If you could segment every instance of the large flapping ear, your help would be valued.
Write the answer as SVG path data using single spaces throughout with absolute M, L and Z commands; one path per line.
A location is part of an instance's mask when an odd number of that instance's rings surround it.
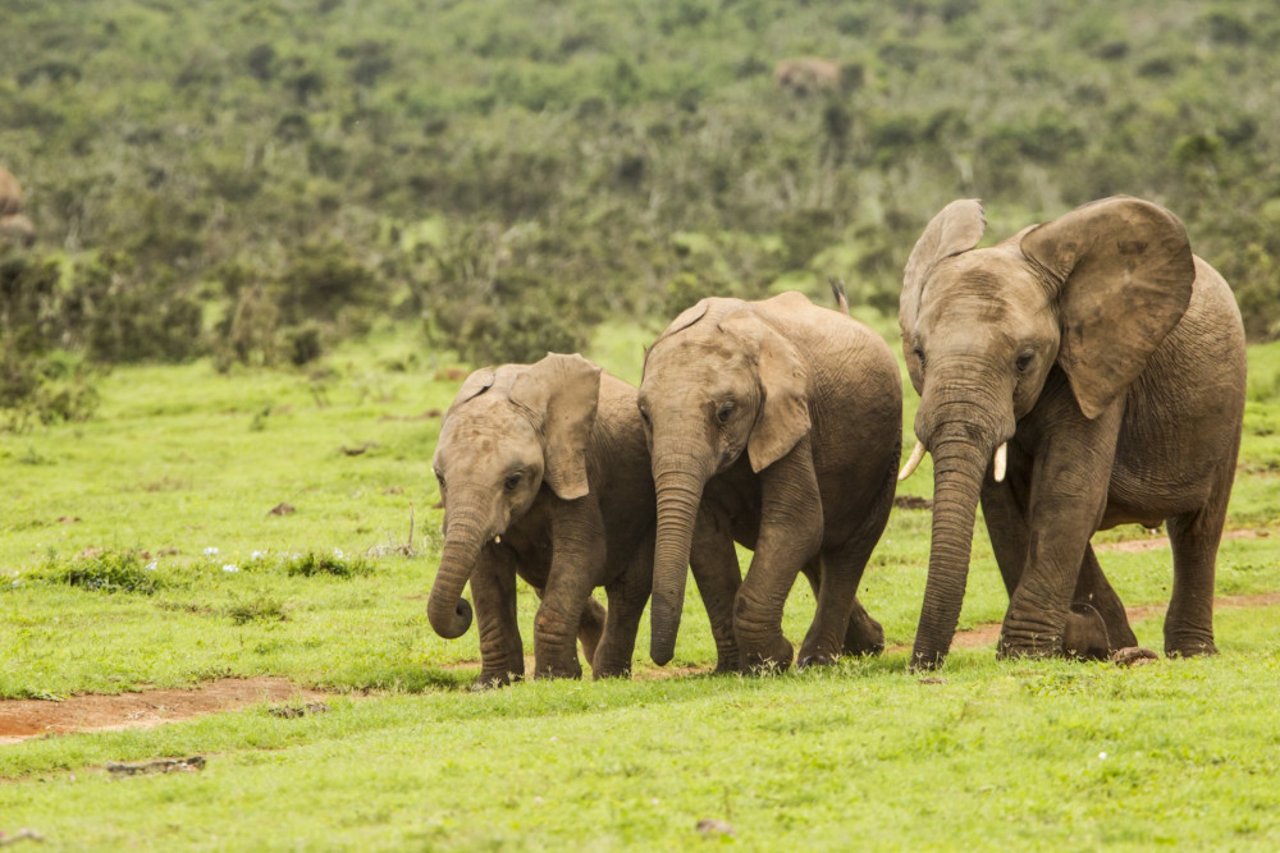
M 933 268 L 942 260 L 970 250 L 977 246 L 985 230 L 985 218 L 980 201 L 976 199 L 954 200 L 933 217 L 914 246 L 905 267 L 900 302 L 899 316 L 905 357 L 916 391 L 921 391 L 920 380 L 921 370 L 914 352 L 912 337 L 919 311 L 924 284 Z
M 743 310 L 720 322 L 719 328 L 742 343 L 745 352 L 755 363 L 762 398 L 760 408 L 748 440 L 747 451 L 753 471 L 758 472 L 773 464 L 793 449 L 811 428 L 807 396 L 808 372 L 798 353 L 789 341 L 750 310 Z
M 1129 197 L 1119 196 L 1087 204 L 1026 234 L 1021 243 L 1022 254 L 1044 268 L 1059 285 L 1058 300 L 1062 335 L 1058 358 L 1085 417 L 1095 418 L 1136 379 L 1157 347 L 1180 320 L 1189 303 L 1195 276 L 1194 260 L 1184 226 L 1172 213 L 1153 203 Z
M 544 480 L 560 499 L 571 500 L 588 495 L 587 447 L 597 414 L 601 369 L 580 356 L 549 353 L 546 357 L 522 371 L 513 382 L 510 391 L 510 400 L 530 412 L 542 435 L 545 463 Z

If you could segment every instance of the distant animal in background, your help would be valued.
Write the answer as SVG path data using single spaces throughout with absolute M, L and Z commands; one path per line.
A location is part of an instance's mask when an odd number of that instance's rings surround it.
M 839 64 L 830 60 L 814 57 L 785 59 L 777 63 L 774 72 L 775 85 L 793 95 L 803 97 L 821 92 L 834 90 L 839 87 L 841 80 L 841 68 Z
M 1229 286 L 1209 264 L 1192 254 L 1183 224 L 1155 203 L 1118 196 L 1084 205 L 1048 223 L 1031 226 L 993 247 L 976 249 L 986 223 L 977 200 L 955 200 L 930 221 L 906 262 L 899 321 L 910 379 L 922 398 L 914 426 L 919 442 L 903 475 L 928 451 L 934 459 L 933 526 L 927 585 L 912 659 L 917 667 L 939 666 L 952 642 L 964 592 L 978 499 L 1010 600 L 1001 635 L 1001 654 L 1103 656 L 1137 646 L 1123 607 L 1102 572 L 1089 541 L 1095 531 L 1126 523 L 1169 527 L 1175 577 L 1164 627 L 1166 654 L 1195 655 L 1215 652 L 1212 621 L 1215 562 L 1238 455 L 1245 394 L 1245 344 L 1241 318 Z
M 596 678 L 629 674 L 637 629 L 651 589 L 655 504 L 648 452 L 636 402 L 636 389 L 577 355 L 550 354 L 533 365 L 512 364 L 476 371 L 467 378 L 443 420 L 433 463 L 445 507 L 445 543 L 428 607 L 430 622 L 439 635 L 453 639 L 468 630 L 473 612 L 461 594 L 469 579 L 479 624 L 482 665 L 479 686 L 500 685 L 524 674 L 523 648 L 516 619 L 516 575 L 534 586 L 542 600 L 534 623 L 536 676 L 580 677 L 575 637 L 579 637 Z M 738 667 L 730 620 L 712 626 L 725 670 Z M 604 586 L 608 600 L 608 615 L 590 595 L 596 586 Z
M 901 380 L 898 365 L 884 341 L 873 331 L 843 313 L 817 307 L 800 293 L 787 293 L 764 301 L 706 298 L 676 317 L 647 354 L 639 402 L 650 440 L 657 499 L 657 535 L 652 604 L 652 659 L 661 665 L 672 659 L 690 561 L 708 613 L 731 616 L 744 669 L 790 666 L 794 649 L 781 631 L 784 604 L 799 573 L 807 575 L 817 598 L 816 614 L 799 653 L 801 665 L 831 663 L 841 654 L 877 653 L 883 649 L 884 631 L 855 597 L 865 565 L 884 528 L 893 501 L 901 438 Z M 745 579 L 741 577 L 734 541 L 754 551 Z
M 34 243 L 36 236 L 35 227 L 31 220 L 23 214 L 23 195 L 21 185 L 13 174 L 3 167 L 0 167 L 0 241 L 8 241 L 28 247 Z

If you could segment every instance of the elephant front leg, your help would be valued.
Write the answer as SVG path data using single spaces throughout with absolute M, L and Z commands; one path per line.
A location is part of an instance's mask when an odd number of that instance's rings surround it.
M 516 572 L 513 558 L 499 546 L 489 545 L 484 548 L 470 581 L 478 625 L 482 668 L 474 686 L 480 688 L 503 686 L 523 677 L 525 669 L 522 644 L 517 617 Z
M 1052 431 L 1040 439 L 1029 496 L 1025 566 L 1016 582 L 1002 630 L 999 648 L 1000 656 L 1046 656 L 1063 654 L 1068 619 L 1092 621 L 1098 614 L 1081 608 L 1072 616 L 1072 602 L 1091 537 L 1099 525 L 1105 506 L 1121 417 L 1121 405 L 1117 402 L 1091 422 L 1076 409 L 1057 418 Z
M 823 516 L 807 435 L 783 458 L 761 472 L 762 499 L 760 527 L 753 559 L 735 600 L 734 625 L 743 667 L 750 670 L 788 668 L 793 660 L 793 646 L 782 636 L 781 623 L 785 601 L 800 570 L 820 549 L 823 532 Z M 842 636 L 847 623 L 840 622 L 838 635 Z M 825 633 L 824 627 L 815 625 L 819 633 Z
M 557 500 L 552 512 L 552 559 L 542 601 L 535 618 L 535 674 L 539 677 L 582 677 L 576 642 L 582 625 L 584 608 L 588 606 L 592 591 L 602 578 L 605 556 L 604 528 L 597 504 L 591 496 L 569 501 Z
M 690 559 L 693 576 L 706 610 L 717 651 L 716 673 L 742 672 L 742 662 L 734 627 L 734 602 L 741 584 L 741 572 L 735 547 L 726 520 L 717 518 L 705 507 L 699 514 L 692 543 Z

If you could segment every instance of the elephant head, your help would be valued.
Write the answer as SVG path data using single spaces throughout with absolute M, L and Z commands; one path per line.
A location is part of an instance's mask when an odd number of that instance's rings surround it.
M 1085 205 L 1052 222 L 1028 228 L 997 246 L 975 249 L 984 229 L 983 211 L 976 200 L 954 201 L 933 218 L 916 244 L 906 265 L 900 303 L 900 322 L 908 371 L 921 400 L 915 423 L 918 446 L 902 472 L 906 477 L 927 451 L 933 456 L 935 483 L 931 550 L 925 596 L 913 657 L 915 666 L 934 667 L 946 656 L 959 615 L 967 574 L 976 506 L 985 477 L 1004 479 L 1007 441 L 1015 434 L 1017 422 L 1035 406 L 1050 375 L 1060 369 L 1084 417 L 1094 419 L 1125 393 L 1166 335 L 1177 325 L 1189 303 L 1196 269 L 1184 227 L 1172 214 L 1155 204 L 1127 197 L 1114 197 Z
M 677 317 L 647 354 L 638 402 L 649 442 L 657 499 L 657 523 L 652 602 L 651 658 L 661 666 L 672 658 L 680 618 L 693 533 L 704 488 L 711 477 L 727 470 L 746 452 L 753 471 L 758 473 L 788 453 L 811 429 L 806 396 L 807 369 L 792 345 L 747 303 L 736 300 L 703 300 Z
M 433 464 L 445 506 L 444 543 L 441 562 L 427 607 L 433 629 L 444 638 L 457 638 L 471 626 L 472 606 L 461 596 L 483 549 L 529 511 L 544 484 L 560 499 L 573 500 L 588 494 L 587 447 L 596 416 L 601 370 L 580 356 L 551 354 L 533 365 L 510 365 L 476 371 L 467 378 L 444 418 Z

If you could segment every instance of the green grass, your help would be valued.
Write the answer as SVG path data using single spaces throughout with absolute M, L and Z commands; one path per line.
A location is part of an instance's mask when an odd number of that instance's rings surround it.
M 92 422 L 0 437 L 8 502 L 0 544 L 0 697 L 35 697 L 189 684 L 220 676 L 273 674 L 351 694 L 320 715 L 278 720 L 261 707 L 148 730 L 70 735 L 0 747 L 0 833 L 30 825 L 63 847 L 680 847 L 699 844 L 698 819 L 726 820 L 746 848 L 1178 845 L 1273 849 L 1280 840 L 1280 737 L 1274 724 L 1280 669 L 1274 608 L 1222 609 L 1217 618 L 1220 657 L 1119 670 L 1107 665 L 995 661 L 992 648 L 955 652 L 936 684 L 907 674 L 905 650 L 823 671 L 759 679 L 695 677 L 615 683 L 529 683 L 487 694 L 468 693 L 477 633 L 446 642 L 429 630 L 424 609 L 438 548 L 439 511 L 428 464 L 439 419 L 459 381 L 436 377 L 451 365 L 410 355 L 411 341 L 390 337 L 338 353 L 327 376 L 262 371 L 219 376 L 204 362 L 179 367 L 118 369 L 103 381 L 101 414 Z M 1276 528 L 1280 408 L 1280 344 L 1251 347 L 1251 397 L 1230 528 Z M 898 509 L 865 577 L 861 596 L 895 645 L 911 642 L 923 589 L 929 513 Z M 1224 541 L 1219 562 L 1218 593 L 1244 595 L 1280 590 L 1280 530 L 1270 537 Z M 1126 604 L 1164 604 L 1173 578 L 1167 548 L 1100 557 Z M 961 626 L 999 620 L 1006 602 L 984 533 L 978 532 Z M 203 773 L 109 781 L 104 763 L 188 754 L 209 757 Z M 615 373 L 635 380 L 648 330 L 616 326 L 604 334 L 593 355 Z M 675 663 L 709 668 L 715 652 L 692 584 Z M 798 640 L 812 613 L 812 597 L 801 583 L 788 605 L 783 629 Z M 519 617 L 529 649 L 535 598 L 522 588 Z M 1160 618 L 1136 625 L 1141 641 L 1159 647 Z M 900 491 L 928 496 L 927 466 Z M 648 675 L 646 625 L 637 646 L 637 675 Z M 412 505 L 416 556 L 403 555 Z M 1099 535 L 1101 540 L 1144 535 L 1130 528 Z M 268 515 L 282 501 L 297 508 L 292 515 Z

